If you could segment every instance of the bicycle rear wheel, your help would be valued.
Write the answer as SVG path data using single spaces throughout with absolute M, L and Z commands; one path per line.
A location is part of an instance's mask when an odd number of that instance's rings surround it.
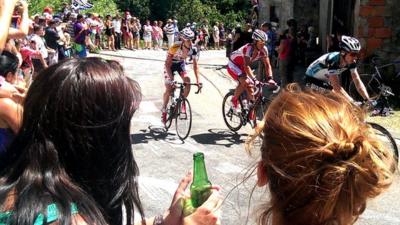
M 388 147 L 388 149 L 392 151 L 393 152 L 393 156 L 395 160 L 396 164 L 396 169 L 398 168 L 398 164 L 399 156 L 398 148 L 395 140 L 388 130 L 386 129 L 382 126 L 378 124 L 374 123 L 367 123 L 374 129 L 375 133 L 381 141 L 385 143 Z
M 186 98 L 182 98 L 182 100 L 178 102 L 177 107 L 177 111 L 175 123 L 176 127 L 176 131 L 178 136 L 181 140 L 183 140 L 187 138 L 190 132 L 192 123 L 192 116 L 191 107 L 189 102 Z
M 242 126 L 242 124 L 241 109 L 237 111 L 233 109 L 232 100 L 234 94 L 232 90 L 225 95 L 222 105 L 222 110 L 224 121 L 227 126 L 230 130 L 235 132 L 239 130 Z M 239 103 L 238 105 L 239 108 L 241 107 Z
M 377 100 L 380 96 L 380 86 L 381 84 L 377 78 L 372 78 L 372 75 L 368 74 L 361 74 L 360 77 L 361 80 L 364 84 L 371 99 Z M 360 94 L 358 93 L 357 89 L 353 80 L 350 82 L 349 89 L 349 95 L 356 101 L 360 101 L 360 102 L 364 100 Z

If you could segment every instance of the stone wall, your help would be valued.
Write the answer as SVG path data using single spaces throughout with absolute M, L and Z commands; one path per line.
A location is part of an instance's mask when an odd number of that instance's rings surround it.
M 358 23 L 358 28 L 356 31 L 355 36 L 359 37 L 363 47 L 363 56 L 367 57 L 375 53 L 385 59 L 394 59 L 400 57 L 400 8 L 398 5 L 398 0 L 360 0 Z

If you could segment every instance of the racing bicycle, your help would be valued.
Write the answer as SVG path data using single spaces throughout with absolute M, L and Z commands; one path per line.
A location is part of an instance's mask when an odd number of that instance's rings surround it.
M 377 111 L 376 115 L 381 115 L 385 113 L 384 110 L 386 109 L 390 109 L 389 98 L 394 97 L 395 93 L 389 85 L 393 85 L 397 82 L 400 82 L 400 72 L 393 76 L 389 76 L 381 72 L 382 70 L 391 69 L 396 66 L 396 63 L 400 65 L 400 61 L 397 61 L 382 65 L 378 65 L 379 58 L 376 57 L 371 60 L 374 72 L 371 74 L 360 74 L 360 78 L 364 84 L 370 97 L 376 101 L 376 106 L 374 111 Z M 357 91 L 354 81 L 351 81 L 348 88 L 348 92 L 354 100 L 358 101 L 362 101 L 362 98 Z
M 230 89 L 224 97 L 222 105 L 222 110 L 223 116 L 225 123 L 230 130 L 236 132 L 243 126 L 249 123 L 252 128 L 256 128 L 259 121 L 263 119 L 265 111 L 267 107 L 272 100 L 275 95 L 279 90 L 279 86 L 272 86 L 268 83 L 256 81 L 254 87 L 254 92 L 255 100 L 254 104 L 247 104 L 246 96 L 245 91 L 240 95 L 239 99 L 239 103 L 237 109 L 234 109 L 232 103 L 232 99 L 234 95 L 235 89 Z M 263 95 L 263 88 L 267 86 L 267 89 L 273 91 L 273 93 L 267 97 Z
M 197 94 L 201 91 L 202 85 L 201 83 L 197 84 L 198 83 L 190 83 L 178 82 L 174 81 L 172 85 L 173 85 L 174 89 L 171 93 L 170 100 L 167 106 L 167 116 L 165 126 L 166 132 L 171 126 L 174 119 L 175 123 L 176 132 L 178 136 L 182 141 L 187 138 L 190 132 L 192 123 L 192 113 L 190 104 L 188 99 L 183 95 L 184 91 L 186 85 L 190 85 L 197 86 L 198 90 L 194 93 Z

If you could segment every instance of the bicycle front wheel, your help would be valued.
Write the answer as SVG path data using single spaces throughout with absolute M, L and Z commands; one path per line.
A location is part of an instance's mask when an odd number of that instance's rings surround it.
M 260 100 L 260 103 L 256 104 L 253 109 L 253 113 L 252 111 L 250 115 L 251 126 L 254 128 L 256 128 L 259 123 L 263 120 L 266 108 L 267 108 L 266 104 L 263 104 Z
M 372 75 L 368 74 L 361 74 L 360 77 L 361 80 L 364 84 L 371 99 L 373 99 L 377 100 L 380 96 L 380 86 L 381 84 L 377 78 L 372 78 Z M 352 80 L 349 86 L 349 94 L 355 101 L 359 101 L 360 102 L 364 100 L 360 94 L 358 93 L 357 89 L 353 80 Z
M 180 139 L 183 140 L 187 138 L 190 132 L 192 123 L 192 116 L 191 107 L 189 102 L 186 98 L 182 98 L 182 100 L 178 102 L 177 107 L 177 116 L 175 121 L 176 129 L 177 134 Z
M 399 155 L 398 148 L 394 138 L 393 137 L 387 129 L 380 125 L 375 123 L 368 123 L 374 130 L 378 138 L 387 146 L 390 151 L 392 151 L 395 162 L 396 168 L 397 170 L 398 165 Z
M 224 121 L 227 126 L 230 130 L 235 132 L 237 131 L 242 127 L 242 123 L 241 110 L 234 110 L 232 103 L 232 99 L 234 95 L 235 94 L 231 91 L 225 95 L 222 105 L 222 110 Z M 240 107 L 240 104 L 238 104 L 238 107 Z

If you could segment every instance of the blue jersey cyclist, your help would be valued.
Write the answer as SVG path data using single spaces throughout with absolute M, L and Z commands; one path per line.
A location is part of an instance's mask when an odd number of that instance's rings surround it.
M 339 44 L 340 48 L 340 52 L 334 52 L 328 53 L 322 56 L 316 60 L 307 68 L 306 75 L 306 82 L 314 83 L 318 85 L 320 83 L 328 83 L 332 88 L 334 92 L 340 93 L 348 99 L 348 100 L 353 101 L 352 97 L 348 94 L 342 86 L 339 77 L 340 74 L 347 70 L 350 70 L 352 80 L 353 80 L 355 85 L 358 92 L 366 101 L 370 101 L 368 93 L 362 81 L 361 80 L 357 70 L 357 62 L 361 46 L 360 42 L 355 38 L 347 36 L 342 36 L 341 40 Z
M 166 121 L 167 112 L 166 108 L 169 101 L 169 97 L 173 90 L 174 75 L 176 71 L 185 83 L 190 83 L 190 79 L 187 73 L 186 66 L 186 60 L 188 59 L 192 60 L 193 64 L 193 68 L 196 79 L 197 86 L 199 83 L 198 66 L 199 50 L 192 44 L 192 40 L 196 37 L 194 33 L 190 28 L 184 28 L 180 33 L 180 37 L 181 41 L 177 42 L 169 49 L 165 65 L 164 77 L 165 81 L 165 91 L 163 95 L 162 114 L 162 122 L 165 123 Z M 186 85 L 184 92 L 184 96 L 187 97 L 190 92 L 190 85 Z

